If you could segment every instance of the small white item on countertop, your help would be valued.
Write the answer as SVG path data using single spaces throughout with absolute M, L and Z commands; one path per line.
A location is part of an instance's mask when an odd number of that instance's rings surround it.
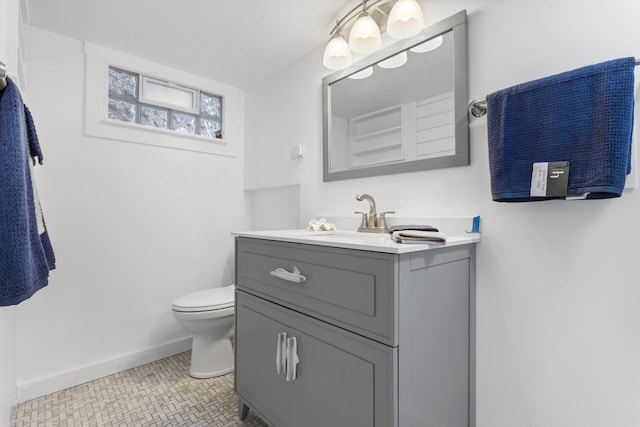
M 309 230 L 318 231 L 334 231 L 336 230 L 336 226 L 332 223 L 327 222 L 326 218 L 320 218 L 319 220 L 313 219 L 309 221 L 307 229 Z

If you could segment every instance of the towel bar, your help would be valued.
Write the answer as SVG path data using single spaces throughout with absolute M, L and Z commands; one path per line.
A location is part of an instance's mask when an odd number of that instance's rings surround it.
M 468 109 L 470 114 L 475 117 L 481 117 L 487 114 L 487 101 L 485 100 L 478 101 L 474 100 L 471 100 L 468 105 Z
M 486 99 L 478 101 L 476 100 L 471 100 L 468 105 L 468 109 L 469 113 L 474 117 L 481 117 L 487 114 L 487 103 Z M 636 59 L 635 64 L 636 66 L 640 65 L 640 59 Z

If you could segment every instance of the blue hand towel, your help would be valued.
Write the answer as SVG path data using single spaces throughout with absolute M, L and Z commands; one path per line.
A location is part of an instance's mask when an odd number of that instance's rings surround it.
M 502 202 L 544 200 L 548 198 L 530 197 L 532 163 L 569 161 L 568 197 L 588 194 L 587 198 L 594 199 L 618 197 L 622 194 L 626 176 L 631 171 L 631 153 L 634 101 L 633 100 L 635 58 L 621 58 L 521 84 L 487 95 L 488 138 L 492 196 L 494 201 Z
M 25 105 L 17 88 L 10 78 L 7 78 L 7 86 L 1 94 L 0 103 L 0 306 L 15 305 L 30 297 L 48 283 L 49 271 L 55 268 L 55 258 L 41 213 L 31 173 L 31 162 L 36 156 L 41 164 L 43 158 L 31 114 Z

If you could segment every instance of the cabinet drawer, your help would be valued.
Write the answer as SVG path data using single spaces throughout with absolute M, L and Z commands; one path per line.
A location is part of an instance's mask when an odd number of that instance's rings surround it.
M 391 254 L 272 241 L 239 237 L 236 241 L 236 286 L 298 311 L 392 346 L 397 345 L 397 319 L 395 305 L 397 294 L 397 257 Z M 294 283 L 270 274 L 280 267 L 290 272 L 295 265 L 306 278 L 306 282 Z

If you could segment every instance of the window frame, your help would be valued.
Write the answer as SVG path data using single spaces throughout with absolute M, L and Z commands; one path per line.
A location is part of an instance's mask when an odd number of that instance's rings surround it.
M 139 91 L 138 96 L 139 102 L 151 105 L 155 105 L 172 110 L 177 110 L 198 115 L 200 106 L 199 97 L 201 90 L 184 86 L 177 83 L 154 77 L 142 73 L 138 73 L 140 77 Z M 145 97 L 145 89 L 148 83 L 156 84 L 162 86 L 172 89 L 177 89 L 192 94 L 192 99 L 191 108 L 182 107 L 180 105 L 163 102 L 152 98 Z
M 84 44 L 86 66 L 85 115 L 85 134 L 105 138 L 218 155 L 236 157 L 242 154 L 244 139 L 244 93 L 240 89 L 179 70 L 86 42 Z M 142 114 L 140 105 L 147 105 L 169 111 L 169 128 L 160 128 L 149 125 L 122 121 L 108 118 L 109 84 L 109 67 L 139 75 L 138 88 L 138 115 Z M 204 117 L 199 110 L 201 93 L 210 96 L 220 97 L 222 114 L 220 122 L 223 138 L 213 138 L 196 134 L 184 133 L 170 129 L 171 111 L 182 111 L 193 114 L 199 118 Z M 170 82 L 180 87 L 196 91 L 195 102 L 197 108 L 196 112 L 180 110 L 174 106 L 147 99 L 140 96 L 143 76 L 158 81 Z M 199 132 L 200 121 L 196 122 Z M 204 119 L 211 118 L 205 114 Z

